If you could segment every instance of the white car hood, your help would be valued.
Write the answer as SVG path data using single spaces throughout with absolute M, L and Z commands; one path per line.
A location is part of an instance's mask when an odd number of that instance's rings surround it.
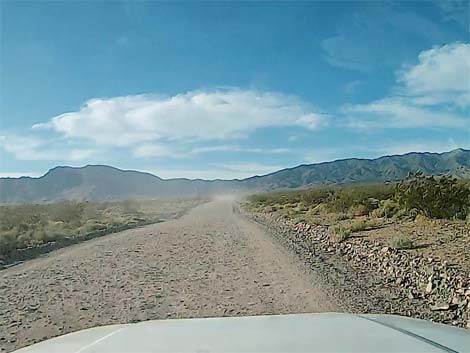
M 339 352 L 401 352 L 470 352 L 470 333 L 466 330 L 420 320 L 388 315 L 359 315 L 331 313 L 307 314 L 191 319 L 157 320 L 128 324 L 104 326 L 84 330 L 57 337 L 16 351 L 16 353 L 122 353 L 126 352 L 139 353 L 176 352 Z

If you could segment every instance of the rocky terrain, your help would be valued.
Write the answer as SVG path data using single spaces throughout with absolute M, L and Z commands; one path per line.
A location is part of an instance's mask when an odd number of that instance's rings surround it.
M 248 213 L 248 216 L 269 228 L 283 244 L 292 249 L 316 271 L 320 271 L 324 279 L 331 284 L 337 283 L 343 286 L 337 297 L 347 300 L 350 292 L 349 287 L 370 293 L 370 301 L 378 301 L 379 307 L 384 313 L 395 314 L 427 319 L 461 327 L 470 328 L 470 273 L 461 267 L 442 259 L 422 256 L 417 252 L 412 253 L 385 246 L 376 241 L 371 241 L 361 238 L 352 238 L 345 242 L 339 242 L 331 237 L 328 227 L 319 225 L 315 226 L 278 217 L 270 213 Z M 356 304 L 363 311 L 375 310 L 367 303 L 360 303 L 360 296 Z
M 313 226 L 274 217 L 268 213 L 248 213 L 231 201 L 215 201 L 198 206 L 179 219 L 171 220 L 101 237 L 60 249 L 10 268 L 0 271 L 0 352 L 6 352 L 66 333 L 96 326 L 156 319 L 336 311 L 340 312 L 397 314 L 428 319 L 468 328 L 470 291 L 469 275 L 454 265 L 437 259 L 424 258 L 359 238 L 353 238 L 341 243 L 331 240 L 327 226 Z

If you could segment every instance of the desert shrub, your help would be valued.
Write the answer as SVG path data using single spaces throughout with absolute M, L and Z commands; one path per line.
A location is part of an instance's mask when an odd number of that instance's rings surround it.
M 83 210 L 83 212 L 82 216 L 85 221 L 88 220 L 94 220 L 98 219 L 102 217 L 102 211 L 105 209 L 100 210 L 98 204 L 93 204 L 87 203 Z
M 367 185 L 351 186 L 338 188 L 333 192 L 330 195 L 327 201 L 327 204 L 331 212 L 347 212 L 351 210 L 363 215 L 367 214 L 377 207 L 380 201 L 389 198 L 393 196 L 393 187 L 389 185 L 377 185 Z
M 313 214 L 326 214 L 329 212 L 329 208 L 327 204 L 323 203 L 320 203 L 311 209 L 311 210 Z
M 403 208 L 399 208 L 395 214 L 391 217 L 393 219 L 391 220 L 397 221 L 407 219 L 407 220 L 412 219 L 414 219 L 413 214 L 414 216 L 415 212 L 411 212 L 411 217 L 409 211 Z
M 346 220 L 351 218 L 349 214 L 347 213 L 337 213 L 339 214 L 335 214 L 334 219 L 337 221 Z
M 375 209 L 370 212 L 370 216 L 376 218 L 383 218 L 384 216 L 383 210 L 380 209 L 380 208 L 376 208 L 378 209 Z
M 351 210 L 358 215 L 366 215 L 374 209 L 378 207 L 379 201 L 389 198 L 393 196 L 393 185 L 375 184 L 373 185 L 353 185 L 338 187 L 316 187 L 305 190 L 275 192 L 264 194 L 250 196 L 248 199 L 252 207 L 263 206 L 266 210 L 270 210 L 270 207 L 278 209 L 284 207 L 293 207 L 298 212 L 306 212 L 314 208 L 318 214 L 335 213 L 347 213 Z
M 312 224 L 313 225 L 328 225 L 328 223 L 325 219 L 321 217 L 316 216 L 308 219 L 308 223 Z
M 460 183 L 455 178 L 448 176 L 444 176 L 437 178 L 433 176 L 426 176 L 421 173 L 415 173 L 409 175 L 406 179 L 395 186 L 395 199 L 401 207 L 409 212 L 414 209 L 428 217 L 432 218 L 465 219 L 465 218 L 470 209 L 470 189 L 467 184 Z
M 348 211 L 351 216 L 364 216 L 369 214 L 369 206 L 368 208 L 365 204 L 359 203 L 361 204 L 356 204 L 351 206 Z
M 384 224 L 383 220 L 377 218 L 367 219 L 367 227 L 370 229 L 380 227 L 384 225 Z
M 328 199 L 326 204 L 330 212 L 347 212 L 349 209 L 355 202 L 353 194 L 351 190 L 339 189 L 335 191 L 337 192 L 332 193 Z
M 50 220 L 55 221 L 60 221 L 65 223 L 80 222 L 83 214 L 84 208 L 84 204 L 75 202 L 60 202 L 62 203 L 52 204 L 48 206 L 47 212 Z
M 309 209 L 307 205 L 302 201 L 303 202 L 299 202 L 295 208 L 296 211 L 299 212 L 305 212 L 309 210 L 307 209 Z
M 301 194 L 300 198 L 307 208 L 321 203 L 327 200 L 330 196 L 332 192 L 329 188 L 314 188 L 305 191 Z
M 417 214 L 414 220 L 415 223 L 419 225 L 424 226 L 429 225 L 432 221 L 431 219 L 427 217 L 423 214 Z
M 80 227 L 79 227 L 77 231 L 78 235 L 82 236 L 99 231 L 107 230 L 108 226 L 96 220 L 88 220 L 87 222 Z
M 390 218 L 392 217 L 399 211 L 400 207 L 398 203 L 391 199 L 389 199 L 381 201 L 379 208 L 385 218 Z
M 44 229 L 47 239 L 50 241 L 56 240 L 70 235 L 71 231 L 68 224 L 65 223 L 61 221 L 49 221 L 47 225 Z
M 351 232 L 356 232 L 364 230 L 368 227 L 368 223 L 363 219 L 359 220 L 355 220 L 350 223 L 350 227 Z
M 396 249 L 409 249 L 413 248 L 414 244 L 413 240 L 407 235 L 403 234 L 399 234 L 401 235 L 396 235 L 391 237 L 388 242 L 390 246 Z
M 17 231 L 13 229 L 6 231 L 2 231 L 0 234 L 0 254 L 5 254 L 10 252 L 16 249 L 18 244 L 17 237 Z
M 304 220 L 308 223 L 314 225 L 320 225 L 324 224 L 325 220 L 317 214 L 319 213 L 313 210 L 314 209 L 309 209 L 303 216 Z
M 313 189 L 303 190 L 289 191 L 275 192 L 250 196 L 247 200 L 251 203 L 265 206 L 278 204 L 279 205 L 291 204 L 295 205 L 299 205 L 299 210 L 304 211 L 326 200 L 329 196 L 330 190 L 326 188 L 311 188 Z
M 400 219 L 403 218 L 409 214 L 405 211 L 407 210 L 400 209 L 400 207 L 396 201 L 388 199 L 387 200 L 383 200 L 379 203 L 379 207 L 378 208 L 371 211 L 369 215 L 372 217 L 377 218 L 391 218 L 395 216 L 396 216 L 398 212 L 399 214 L 396 218 Z
M 351 230 L 350 229 L 343 226 L 337 225 L 339 226 L 335 226 L 331 229 L 333 230 L 334 237 L 338 242 L 342 242 L 350 238 L 351 234 Z

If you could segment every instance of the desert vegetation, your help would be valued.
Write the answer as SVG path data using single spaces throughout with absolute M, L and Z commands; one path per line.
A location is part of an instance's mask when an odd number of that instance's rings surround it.
M 331 237 L 340 243 L 356 236 L 376 240 L 395 249 L 412 249 L 423 245 L 449 243 L 455 239 L 469 234 L 470 218 L 470 181 L 457 179 L 450 176 L 427 176 L 420 173 L 411 173 L 400 182 L 385 184 L 353 184 L 340 186 L 318 187 L 305 190 L 276 192 L 251 196 L 247 206 L 253 212 L 271 213 L 281 218 L 316 225 L 329 226 Z
M 128 201 L 95 203 L 87 202 L 61 202 L 49 204 L 31 204 L 0 206 L 0 257 L 5 258 L 14 253 L 28 248 L 37 247 L 47 244 L 62 241 L 87 239 L 125 229 L 156 222 L 179 215 L 201 201 L 193 200 L 159 200 L 137 201 L 126 200 Z
M 363 288 L 371 288 L 373 293 L 378 287 L 393 289 L 395 294 L 386 300 L 393 302 L 390 306 L 391 313 L 432 320 L 462 327 L 470 328 L 470 284 L 469 280 L 470 266 L 470 180 L 458 180 L 447 176 L 434 177 L 411 173 L 405 180 L 391 184 L 360 185 L 356 184 L 259 195 L 253 196 L 245 206 L 245 210 L 252 219 L 274 230 L 281 242 L 293 249 L 316 268 L 326 266 L 327 272 L 341 263 L 348 269 L 340 281 L 342 288 L 358 279 L 364 281 L 356 285 Z M 333 271 L 332 283 L 338 283 L 338 271 Z

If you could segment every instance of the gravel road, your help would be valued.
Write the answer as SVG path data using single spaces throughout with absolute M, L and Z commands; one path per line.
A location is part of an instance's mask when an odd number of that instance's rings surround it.
M 260 226 L 246 219 L 236 211 L 236 207 L 232 201 L 214 201 L 196 207 L 180 219 L 129 230 L 68 247 L 0 272 L 0 351 L 7 352 L 48 338 L 82 329 L 101 325 L 167 318 L 226 316 L 305 312 L 338 311 L 335 301 L 322 290 L 319 280 L 283 248 Z

